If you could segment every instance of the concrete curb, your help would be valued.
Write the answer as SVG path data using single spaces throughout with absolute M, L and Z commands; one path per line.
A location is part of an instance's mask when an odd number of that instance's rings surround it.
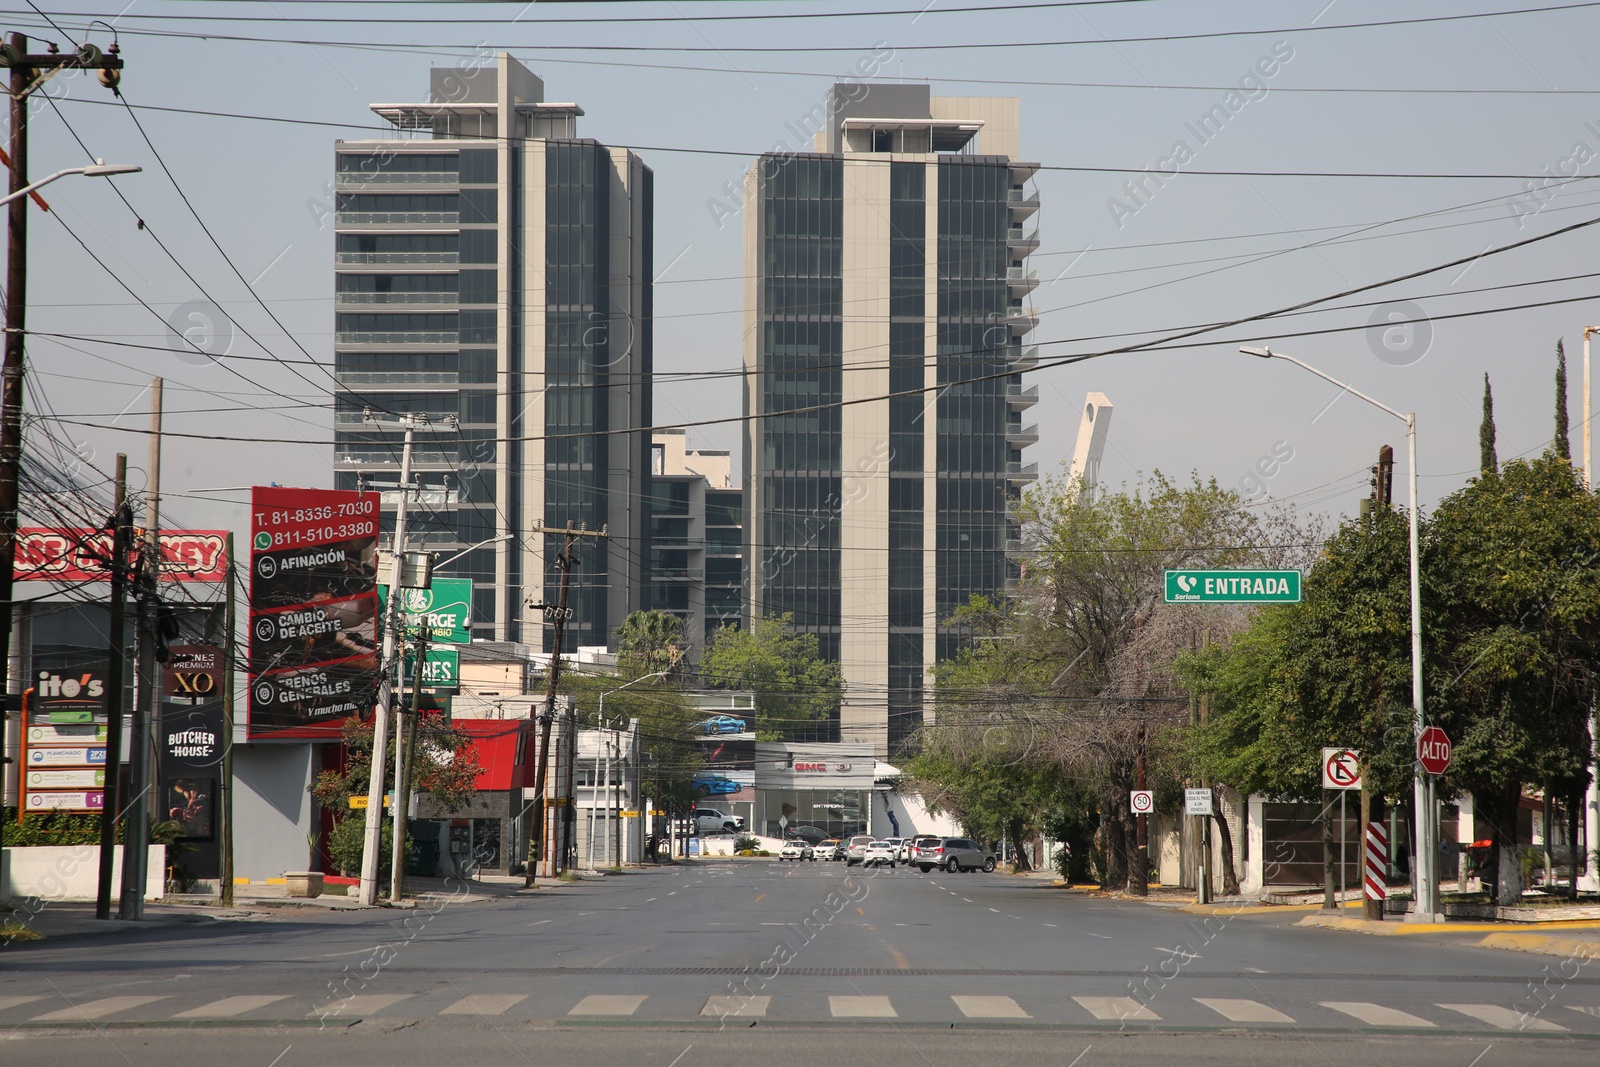
M 1379 936 L 1398 936 L 1433 933 L 1467 934 L 1488 932 L 1491 936 L 1478 943 L 1486 947 L 1510 948 L 1522 940 L 1530 942 L 1558 942 L 1564 945 L 1587 945 L 1591 954 L 1600 957 L 1600 942 L 1521 932 L 1506 923 L 1445 922 L 1441 923 L 1408 923 L 1396 920 L 1378 922 L 1361 919 L 1316 914 L 1303 917 L 1295 926 L 1341 930 Z M 1574 920 L 1562 928 L 1591 930 L 1600 938 L 1600 927 L 1591 921 Z M 1488 944 L 1495 938 L 1506 939 L 1506 944 Z M 1576 953 L 1561 951 L 1567 955 Z
M 1600 959 L 1600 941 L 1574 939 L 1516 932 L 1502 932 L 1488 935 L 1477 943 L 1481 947 L 1550 955 L 1571 958 L 1576 957 L 1588 960 Z

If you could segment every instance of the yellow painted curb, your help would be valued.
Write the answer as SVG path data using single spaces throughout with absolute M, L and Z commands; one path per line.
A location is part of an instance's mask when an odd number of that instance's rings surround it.
M 1481 947 L 1590 959 L 1600 958 L 1600 942 L 1527 933 L 1499 932 L 1486 936 L 1477 944 Z
M 1407 923 L 1398 917 L 1380 922 L 1336 916 L 1309 915 L 1301 919 L 1297 925 L 1305 927 L 1319 927 L 1388 936 L 1433 933 L 1492 933 L 1510 937 L 1541 936 L 1533 932 L 1509 931 L 1507 923 L 1481 923 L 1457 922 L 1435 923 Z M 1592 920 L 1571 920 L 1555 923 L 1540 923 L 1539 929 L 1591 928 L 1600 933 L 1600 927 Z
M 269 885 L 286 885 L 286 878 L 268 878 L 263 880 L 263 883 Z

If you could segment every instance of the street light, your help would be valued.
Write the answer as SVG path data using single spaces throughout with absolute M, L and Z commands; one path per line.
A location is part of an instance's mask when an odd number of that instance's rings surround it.
M 1294 357 L 1266 348 L 1240 347 L 1242 353 L 1265 359 L 1280 359 L 1291 363 L 1406 423 L 1409 465 L 1409 541 L 1410 613 L 1414 742 L 1419 742 L 1425 723 L 1423 700 L 1423 677 L 1420 590 L 1418 496 L 1418 479 L 1416 453 L 1416 414 L 1400 412 Z M 1416 921 L 1434 922 L 1439 907 L 1434 844 L 1434 824 L 1433 783 L 1417 761 L 1414 765 L 1414 806 L 1416 813 L 1414 832 L 1414 856 L 1417 878 Z
M 58 171 L 0 198 L 0 205 L 11 202 L 63 177 L 78 174 L 89 176 L 107 176 L 119 174 L 142 172 L 142 166 L 127 164 L 107 164 L 102 160 L 97 160 L 95 164 Z
M 600 694 L 597 721 L 595 768 L 591 783 L 591 802 L 590 809 L 588 870 L 594 871 L 595 820 L 594 815 L 598 805 L 600 749 L 599 732 L 604 729 L 604 703 L 607 696 L 650 678 L 665 678 L 668 672 L 663 670 L 647 673 Z M 617 866 L 621 867 L 621 857 L 617 856 Z M 608 780 L 609 778 L 609 758 L 608 760 Z M 609 815 L 610 808 L 609 802 L 607 809 Z

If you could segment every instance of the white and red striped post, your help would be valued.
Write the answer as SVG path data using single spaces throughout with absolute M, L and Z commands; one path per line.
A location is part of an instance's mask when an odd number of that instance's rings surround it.
M 1387 895 L 1385 874 L 1386 870 L 1388 847 L 1388 837 L 1383 822 L 1373 821 L 1367 824 L 1365 839 L 1365 870 L 1364 875 L 1365 897 L 1370 900 L 1385 900 Z

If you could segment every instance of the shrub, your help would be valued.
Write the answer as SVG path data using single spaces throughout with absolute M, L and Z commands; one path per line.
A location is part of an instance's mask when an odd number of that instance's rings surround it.
M 355 877 L 360 876 L 364 849 L 365 819 L 361 816 L 352 816 L 337 822 L 328 839 L 328 851 L 340 874 Z M 379 872 L 380 879 L 387 880 L 392 864 L 392 848 L 393 836 L 392 821 L 386 817 L 381 824 L 381 834 Z M 408 834 L 406 841 L 406 849 L 408 860 L 414 841 Z
M 740 854 L 745 854 L 752 853 L 760 847 L 760 842 L 756 837 L 748 835 L 743 835 L 735 838 L 733 845 L 734 851 Z

